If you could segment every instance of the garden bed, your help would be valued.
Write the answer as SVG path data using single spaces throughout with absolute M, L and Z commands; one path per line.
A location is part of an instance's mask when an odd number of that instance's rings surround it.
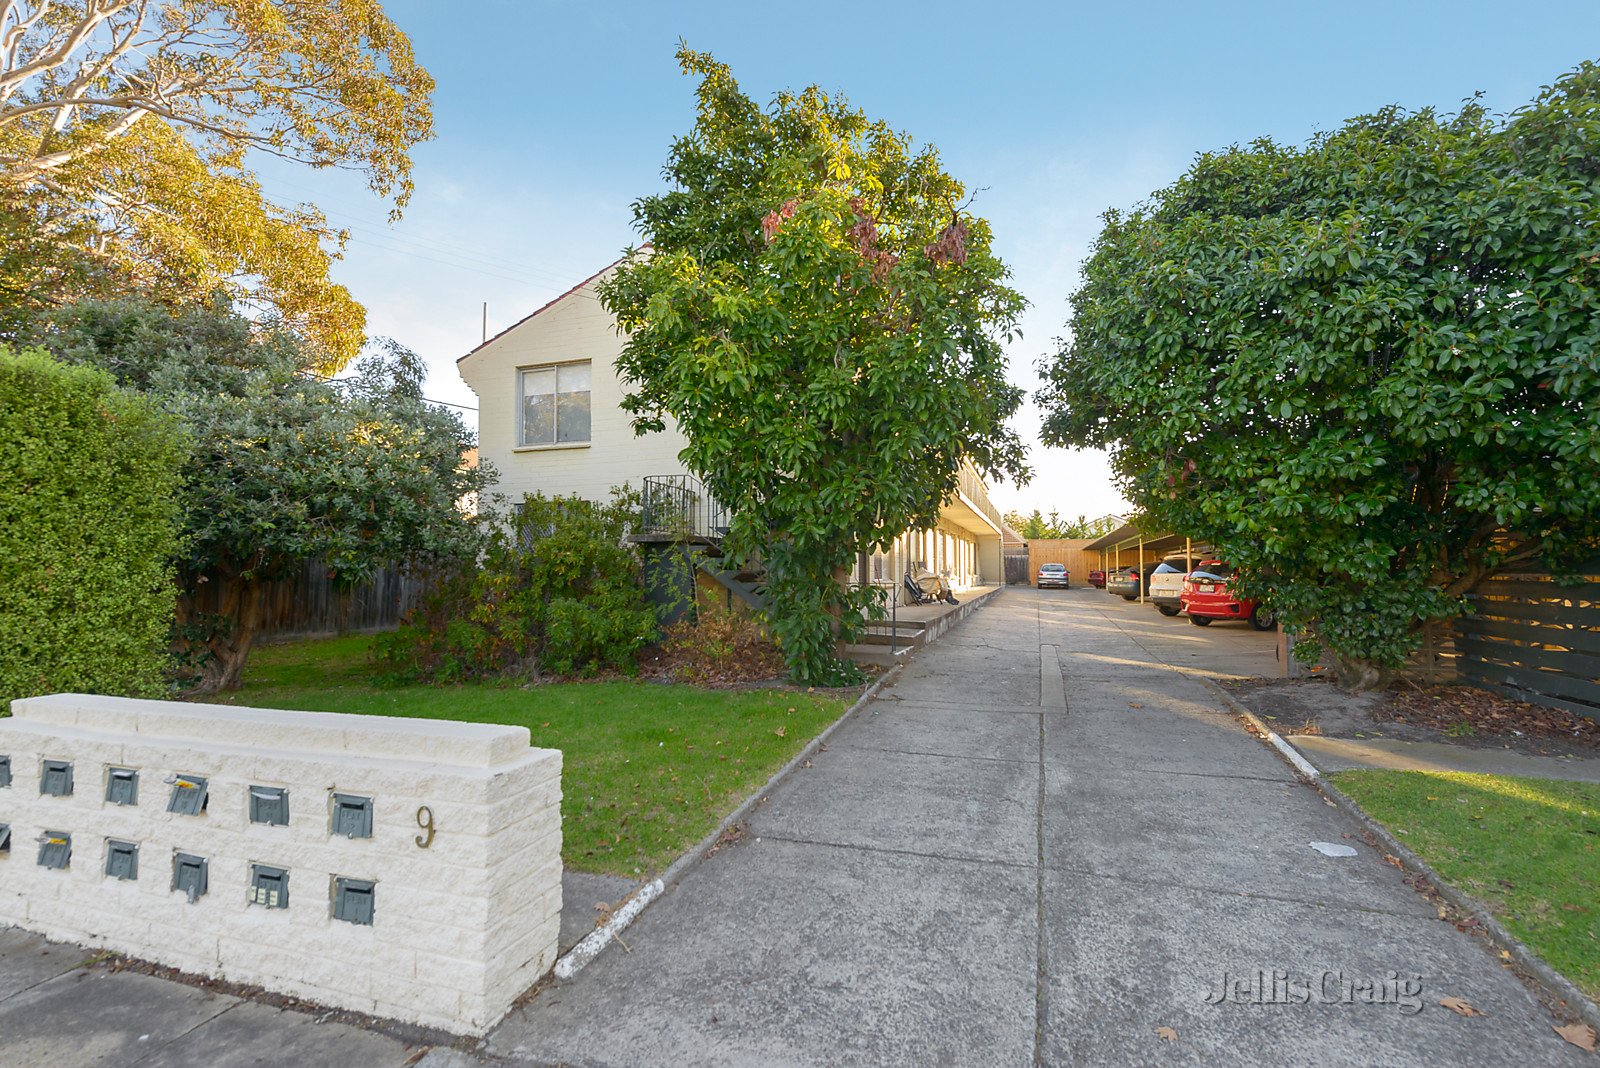
M 1384 691 L 1346 694 L 1326 678 L 1225 681 L 1230 694 L 1283 735 L 1321 735 L 1343 738 L 1385 738 L 1402 741 L 1443 742 L 1474 748 L 1502 749 L 1539 756 L 1600 756 L 1600 722 L 1573 713 L 1517 701 L 1465 683 L 1422 687 L 1402 679 Z
M 717 689 L 619 678 L 533 685 L 485 682 L 448 686 L 379 684 L 369 664 L 370 637 L 346 637 L 263 646 L 254 652 L 241 689 L 225 696 L 230 703 L 261 707 L 473 721 L 528 726 L 534 745 L 563 750 L 563 858 L 567 869 L 642 878 L 659 871 L 700 838 L 846 709 L 856 691 L 815 693 L 791 689 Z

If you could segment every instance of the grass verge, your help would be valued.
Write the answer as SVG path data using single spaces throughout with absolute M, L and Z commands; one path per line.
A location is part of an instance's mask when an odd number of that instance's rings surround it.
M 1332 774 L 1330 780 L 1430 864 L 1445 879 L 1487 905 L 1508 930 L 1593 999 L 1600 999 L 1600 784 L 1464 773 L 1360 770 Z
M 531 686 L 485 683 L 450 686 L 384 686 L 373 680 L 367 657 L 370 638 L 350 637 L 263 646 L 254 651 L 241 689 L 223 698 L 237 705 L 509 724 L 529 727 L 534 745 L 563 750 L 563 860 L 569 869 L 642 878 L 660 870 L 713 828 L 719 820 L 842 713 L 852 697 L 777 689 L 725 690 L 624 680 L 562 683 Z

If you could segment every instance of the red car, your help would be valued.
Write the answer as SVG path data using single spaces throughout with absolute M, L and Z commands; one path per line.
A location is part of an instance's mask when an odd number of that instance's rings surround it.
M 1104 570 L 1092 570 L 1088 572 L 1088 579 L 1089 585 L 1095 588 L 1103 589 L 1106 581 L 1106 574 Z
M 1183 583 L 1180 595 L 1180 603 L 1190 622 L 1197 626 L 1206 626 L 1216 619 L 1248 620 L 1255 629 L 1265 631 L 1273 628 L 1275 620 L 1270 609 L 1251 600 L 1232 596 L 1228 581 L 1233 569 L 1222 561 L 1208 560 L 1201 562 L 1197 568 L 1189 574 Z

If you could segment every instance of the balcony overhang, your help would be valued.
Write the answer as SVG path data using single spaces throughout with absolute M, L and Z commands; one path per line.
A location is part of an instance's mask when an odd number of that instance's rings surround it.
M 940 511 L 940 519 L 975 538 L 998 537 L 1003 534 L 1002 529 L 985 515 L 965 494 L 958 490 L 952 497 L 946 500 Z

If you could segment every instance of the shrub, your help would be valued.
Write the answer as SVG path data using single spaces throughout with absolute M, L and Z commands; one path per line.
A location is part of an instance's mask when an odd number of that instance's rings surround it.
M 179 548 L 178 475 L 187 450 L 181 433 L 149 401 L 116 387 L 108 373 L 67 365 L 34 348 L 15 353 L 0 344 L 0 518 L 0 702 L 42 693 L 72 691 L 147 696 L 160 693 L 167 641 L 176 605 L 171 562 Z
M 396 680 L 450 682 L 491 675 L 589 675 L 605 669 L 633 672 L 636 652 L 655 636 L 655 612 L 646 602 L 639 558 L 625 538 L 636 525 L 638 498 L 624 489 L 607 502 L 530 494 L 496 532 L 482 561 L 462 566 L 437 584 L 417 611 L 397 632 L 379 637 L 374 653 L 384 674 Z

